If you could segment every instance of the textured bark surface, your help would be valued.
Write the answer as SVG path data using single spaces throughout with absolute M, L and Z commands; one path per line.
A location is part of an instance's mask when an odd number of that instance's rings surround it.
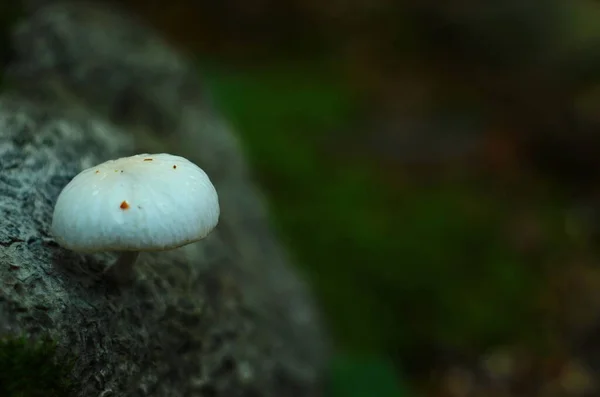
M 0 334 L 48 336 L 57 341 L 59 357 L 77 356 L 73 376 L 80 385 L 78 396 L 317 396 L 327 356 L 327 345 L 309 294 L 270 230 L 262 198 L 254 185 L 233 132 L 210 105 L 194 66 L 133 17 L 90 3 L 56 3 L 32 12 L 18 26 L 13 36 L 15 57 L 7 72 L 10 92 L 0 97 Z M 219 192 L 222 210 L 220 225 L 206 240 L 170 252 L 141 254 L 136 267 L 136 279 L 131 285 L 117 286 L 102 276 L 102 270 L 116 258 L 116 254 L 81 255 L 58 247 L 48 232 L 54 203 L 63 186 L 81 170 L 111 158 L 143 152 L 168 152 L 185 156 L 206 170 Z

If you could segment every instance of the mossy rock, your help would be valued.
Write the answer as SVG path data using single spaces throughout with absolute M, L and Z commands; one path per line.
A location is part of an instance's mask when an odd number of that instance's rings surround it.
M 35 340 L 29 340 L 24 337 L 6 337 L 0 337 L 0 396 L 7 397 L 67 397 L 72 395 L 73 384 L 69 376 L 73 366 L 73 359 L 62 363 L 57 362 L 56 355 L 56 344 L 49 339 Z

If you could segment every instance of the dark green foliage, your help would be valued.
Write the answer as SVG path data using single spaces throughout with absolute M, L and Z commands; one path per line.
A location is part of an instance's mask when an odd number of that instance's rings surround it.
M 383 181 L 369 169 L 369 161 L 341 161 L 344 137 L 339 131 L 349 131 L 350 116 L 357 104 L 337 75 L 321 67 L 271 67 L 267 70 L 228 73 L 221 68 L 209 71 L 208 76 L 219 104 L 240 132 L 260 180 L 269 191 L 274 218 L 312 281 L 324 307 L 340 348 L 346 351 L 385 351 L 403 354 L 428 344 L 464 348 L 529 337 L 532 330 L 520 326 L 535 310 L 535 294 L 541 282 L 538 272 L 511 244 L 506 222 L 512 211 L 512 202 L 473 184 L 424 184 L 406 182 L 400 192 L 397 184 Z M 332 144 L 332 130 L 336 132 L 341 145 Z
M 72 395 L 73 386 L 69 376 L 73 365 L 73 361 L 58 363 L 55 358 L 56 347 L 55 343 L 49 340 L 32 341 L 22 337 L 0 337 L 0 396 L 5 397 L 68 397 Z
M 12 44 L 10 41 L 11 30 L 23 14 L 23 11 L 20 6 L 19 2 L 0 2 L 0 69 L 3 69 L 9 62 L 12 56 Z M 2 77 L 2 73 L 0 73 L 0 81 Z
M 381 357 L 368 355 L 340 355 L 333 360 L 327 396 L 332 397 L 406 397 L 412 395 L 408 389 L 399 378 L 391 363 Z

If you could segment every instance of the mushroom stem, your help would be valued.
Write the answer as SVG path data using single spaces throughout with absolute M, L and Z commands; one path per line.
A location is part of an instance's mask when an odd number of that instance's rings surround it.
M 140 253 L 139 251 L 124 251 L 120 253 L 119 257 L 115 263 L 113 267 L 118 267 L 123 269 L 127 271 L 127 269 L 131 270 L 137 259 Z
M 120 283 L 125 283 L 129 281 L 133 278 L 134 271 L 133 269 L 138 257 L 140 253 L 139 251 L 123 251 L 119 253 L 119 256 L 115 263 L 108 268 L 107 271 L 113 279 Z

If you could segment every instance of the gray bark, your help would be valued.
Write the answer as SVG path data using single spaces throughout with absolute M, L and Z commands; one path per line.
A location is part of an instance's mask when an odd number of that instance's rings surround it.
M 13 37 L 15 57 L 6 74 L 9 88 L 0 98 L 0 335 L 49 336 L 58 343 L 58 357 L 78 357 L 72 375 L 79 385 L 78 396 L 318 396 L 328 354 L 327 343 L 309 292 L 271 231 L 261 195 L 256 188 L 233 132 L 211 105 L 193 63 L 167 45 L 155 33 L 130 16 L 92 3 L 55 3 L 32 12 L 17 26 Z M 207 171 L 219 192 L 222 213 L 219 227 L 205 240 L 173 251 L 141 254 L 135 268 L 135 281 L 126 285 L 116 285 L 103 275 L 103 270 L 116 259 L 116 252 L 85 256 L 59 247 L 48 232 L 54 203 L 64 185 L 83 169 L 109 159 L 144 152 L 166 152 L 186 156 Z

